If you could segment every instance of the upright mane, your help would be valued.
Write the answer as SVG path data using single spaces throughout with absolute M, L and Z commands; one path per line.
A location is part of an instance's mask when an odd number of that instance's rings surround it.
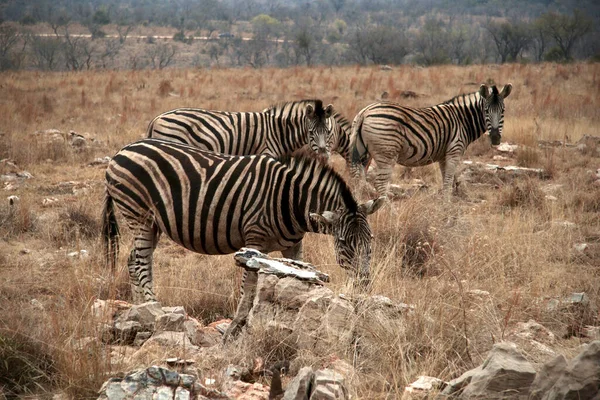
M 328 164 L 324 161 L 310 153 L 303 151 L 298 151 L 293 154 L 289 154 L 279 157 L 277 160 L 283 164 L 300 173 L 303 172 L 313 177 L 320 176 L 323 171 L 325 174 L 325 179 L 329 179 L 338 187 L 346 207 L 349 211 L 354 212 L 358 209 L 358 205 L 348 185 L 342 177 Z
M 284 110 L 286 108 L 292 108 L 295 106 L 313 104 L 315 109 L 315 113 L 317 117 L 322 118 L 325 113 L 322 100 L 318 99 L 307 99 L 303 100 L 283 102 L 276 103 L 264 109 L 263 112 L 272 112 Z M 303 111 L 306 107 L 302 107 Z

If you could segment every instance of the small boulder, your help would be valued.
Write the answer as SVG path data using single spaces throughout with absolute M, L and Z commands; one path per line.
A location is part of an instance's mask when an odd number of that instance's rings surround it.
M 184 314 L 176 313 L 165 313 L 156 317 L 155 328 L 156 331 L 184 331 L 184 324 L 186 319 Z
M 448 383 L 448 387 L 441 393 L 446 394 L 452 394 L 462 389 L 462 398 L 488 398 L 510 393 L 514 395 L 519 394 L 526 395 L 536 373 L 532 365 L 524 358 L 513 343 L 504 342 L 494 345 L 483 364 L 474 370 L 468 371 L 460 377 Z
M 345 381 L 344 376 L 330 369 L 321 369 L 314 373 L 311 393 L 309 399 L 312 400 L 344 400 L 349 398 L 347 390 L 345 386 Z
M 119 319 L 127 321 L 132 321 L 139 322 L 144 330 L 153 331 L 157 317 L 165 314 L 159 302 L 146 302 L 146 303 L 135 305 L 121 314 Z
M 311 367 L 303 367 L 297 374 L 288 385 L 283 396 L 283 400 L 303 400 L 308 399 L 310 389 L 312 385 L 313 381 L 313 371 Z

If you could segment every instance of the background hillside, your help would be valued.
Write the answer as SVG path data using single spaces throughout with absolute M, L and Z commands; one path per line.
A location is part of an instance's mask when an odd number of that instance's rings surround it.
M 556 61 L 564 62 L 580 59 L 598 59 L 600 52 L 600 5 L 594 1 L 551 1 L 403 0 L 393 1 L 321 0 L 317 1 L 163 0 L 101 0 L 87 1 L 65 0 L 37 0 L 33 1 L 3 0 L 0 6 L 0 64 L 1 69 L 73 70 L 96 68 L 125 68 L 129 69 L 174 67 L 247 66 L 257 68 L 265 66 L 368 64 L 397 64 L 408 63 L 421 65 Z

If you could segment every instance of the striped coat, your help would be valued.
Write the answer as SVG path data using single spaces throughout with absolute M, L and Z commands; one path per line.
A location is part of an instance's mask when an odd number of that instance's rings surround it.
M 504 100 L 511 93 L 512 85 L 508 84 L 500 91 L 494 86 L 490 88 L 483 84 L 477 92 L 458 96 L 441 104 L 425 108 L 406 107 L 393 102 L 377 102 L 366 107 L 358 113 L 353 122 L 351 137 L 353 175 L 356 177 L 364 172 L 372 158 L 376 163 L 376 173 L 375 186 L 379 195 L 385 195 L 394 165 L 398 163 L 407 167 L 424 166 L 435 162 L 439 163 L 442 176 L 444 189 L 449 189 L 453 183 L 456 168 L 468 145 L 479 138 L 484 132 L 488 131 L 493 145 L 500 143 L 504 119 Z
M 326 145 L 330 141 L 331 129 L 329 119 L 334 108 L 330 105 L 324 108 L 321 100 L 303 100 L 278 104 L 260 112 L 237 112 L 219 111 L 189 108 L 180 108 L 159 115 L 149 125 L 146 137 L 168 140 L 191 145 L 202 149 L 230 155 L 244 155 L 263 154 L 277 157 L 294 152 L 308 144 L 315 153 L 329 155 L 329 150 Z
M 307 232 L 319 232 L 333 235 L 337 260 L 341 267 L 356 272 L 363 279 L 367 279 L 369 274 L 371 232 L 366 217 L 383 205 L 383 198 L 358 205 L 343 179 L 330 167 L 306 156 L 290 157 L 279 160 L 266 156 L 229 156 L 201 150 L 195 147 L 156 139 L 145 139 L 126 146 L 113 157 L 106 170 L 106 197 L 103 221 L 103 233 L 112 266 L 116 261 L 118 227 L 115 212 L 117 208 L 135 234 L 134 247 L 128 261 L 130 276 L 135 288 L 147 301 L 155 299 L 152 283 L 152 256 L 161 232 L 186 249 L 203 254 L 228 254 L 247 246 L 265 252 L 281 250 L 285 257 L 302 259 L 302 239 Z

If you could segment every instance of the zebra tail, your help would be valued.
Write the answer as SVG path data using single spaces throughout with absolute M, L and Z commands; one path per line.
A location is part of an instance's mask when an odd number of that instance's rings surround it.
M 102 233 L 106 260 L 106 264 L 111 266 L 111 272 L 115 273 L 118 251 L 119 253 L 119 229 L 114 210 L 114 199 L 106 192 L 102 216 Z
M 362 137 L 362 128 L 364 120 L 364 110 L 361 110 L 354 120 L 352 124 L 351 143 L 351 163 L 354 168 L 358 168 L 359 163 L 364 169 L 368 166 L 370 159 L 370 155 Z

